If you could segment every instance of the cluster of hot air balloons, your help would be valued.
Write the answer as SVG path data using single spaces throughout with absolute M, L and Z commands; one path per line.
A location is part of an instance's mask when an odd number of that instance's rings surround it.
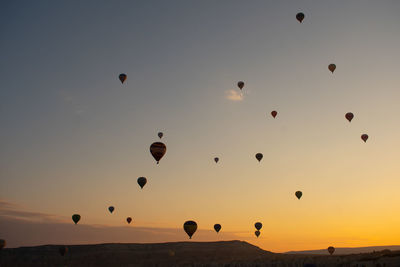
M 254 225 L 256 229 L 255 234 L 257 238 L 260 236 L 260 231 L 262 227 L 262 223 L 260 222 L 256 222 Z
M 160 161 L 166 153 L 166 145 L 161 142 L 155 142 L 150 145 L 150 152 L 158 165 Z M 188 220 L 183 224 L 183 228 L 191 240 L 193 235 L 196 231 L 198 226 L 196 222 L 192 220 Z M 138 177 L 137 182 L 142 190 L 147 183 L 147 177 Z M 255 233 L 257 239 L 260 235 L 260 231 L 262 227 L 262 223 L 257 221 L 254 225 L 256 230 Z M 296 14 L 296 18 L 301 24 L 305 18 L 305 14 L 301 12 Z M 123 85 L 127 79 L 127 75 L 124 73 L 120 73 L 118 78 Z M 81 217 L 78 213 L 71 216 L 73 221 L 76 225 L 80 221 Z M 328 66 L 328 70 L 333 74 L 337 68 L 335 63 L 330 63 Z M 345 114 L 345 118 L 350 122 L 354 119 L 354 115 L 351 111 Z M 68 251 L 68 247 L 63 246 L 59 248 L 60 255 L 64 255 Z M 244 81 L 237 81 L 237 87 L 242 91 L 245 85 Z M 263 158 L 263 153 L 256 153 L 255 157 L 260 163 Z M 219 233 L 222 227 L 220 224 L 214 224 L 214 230 Z M 275 119 L 279 113 L 275 110 L 272 110 L 269 114 Z M 303 194 L 302 191 L 296 191 L 295 196 L 300 200 Z M 368 134 L 362 134 L 361 138 L 365 143 L 368 139 Z M 2 249 L 6 244 L 5 240 L 0 239 L 0 249 Z M 332 255 L 336 249 L 331 246 L 328 248 L 328 252 Z M 111 214 L 116 209 L 111 205 L 108 209 Z M 129 225 L 132 221 L 132 218 L 127 216 L 126 220 Z M 158 132 L 157 136 L 162 140 L 163 132 Z M 214 162 L 217 163 L 220 161 L 219 157 L 214 157 Z

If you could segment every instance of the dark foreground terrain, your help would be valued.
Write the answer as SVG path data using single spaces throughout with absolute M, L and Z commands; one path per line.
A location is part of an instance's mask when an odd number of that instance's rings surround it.
M 363 266 L 400 267 L 400 251 L 393 252 L 389 250 L 371 253 L 329 256 L 325 255 L 300 255 L 273 253 L 263 250 L 246 242 L 238 241 L 228 241 L 224 242 L 183 242 L 152 244 L 110 244 L 88 245 L 74 245 L 68 246 L 68 252 L 63 256 L 59 255 L 59 245 L 51 245 L 32 247 L 11 248 L 0 250 L 0 267 L 35 266 L 94 266 L 98 267 L 107 266 L 149 266 L 227 266 L 277 266 L 355 266 L 359 267 Z

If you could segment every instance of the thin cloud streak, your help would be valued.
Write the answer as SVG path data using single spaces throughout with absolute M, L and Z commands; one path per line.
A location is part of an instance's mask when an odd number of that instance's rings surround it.
M 236 90 L 230 89 L 232 90 L 228 90 L 224 93 L 226 93 L 226 97 L 227 99 L 235 102 L 242 101 L 244 97 L 243 94 L 243 93 L 235 91 Z

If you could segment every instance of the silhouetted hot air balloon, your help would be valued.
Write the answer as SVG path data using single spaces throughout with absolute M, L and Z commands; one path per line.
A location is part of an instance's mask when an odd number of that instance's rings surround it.
M 255 232 L 256 237 L 258 238 L 260 236 L 260 232 L 261 231 L 257 230 Z
M 63 256 L 68 252 L 68 248 L 66 246 L 63 246 L 59 247 L 59 252 L 61 256 Z
M 162 132 L 158 132 L 158 137 L 161 139 L 163 137 L 163 133 Z
M 368 139 L 370 137 L 366 134 L 362 134 L 361 137 L 361 138 L 365 143 Z
M 296 18 L 301 24 L 304 19 L 305 15 L 304 14 L 300 12 L 301 13 L 297 13 L 296 16 Z
M 162 157 L 163 157 L 166 152 L 166 148 L 165 144 L 164 144 L 160 142 L 154 142 L 150 147 L 150 151 L 152 155 L 157 162 L 157 165 Z
M 328 69 L 333 73 L 335 71 L 336 67 L 336 65 L 334 64 L 329 64 Z
M 333 246 L 329 246 L 331 247 L 327 247 L 329 248 L 327 249 L 331 256 L 335 251 L 335 248 Z
M 128 224 L 130 224 L 132 220 L 132 218 L 131 217 L 127 217 L 126 220 Z
M 108 209 L 110 213 L 113 213 L 114 209 L 113 205 L 112 207 L 111 205 Z
M 119 75 L 119 79 L 123 85 L 123 83 L 124 83 L 127 77 L 127 75 L 123 73 Z
M 277 111 L 276 112 L 275 110 L 271 112 L 272 117 L 275 118 L 277 115 L 278 114 Z
M 237 84 L 237 85 L 240 89 L 241 90 L 242 90 L 244 86 L 244 82 L 243 81 L 239 81 Z
M 2 250 L 6 245 L 6 241 L 4 239 L 0 239 L 0 250 Z
M 260 222 L 256 222 L 255 225 L 254 225 L 257 230 L 261 230 L 262 226 L 262 223 Z
M 295 194 L 298 199 L 300 199 L 302 196 L 302 192 L 300 191 L 296 191 Z
M 262 160 L 263 156 L 263 154 L 261 153 L 257 153 L 255 156 L 258 161 L 260 162 Z
M 73 216 L 72 214 L 72 219 L 76 225 L 79 221 L 80 221 L 81 217 L 79 214 L 74 214 Z
M 191 239 L 194 233 L 196 232 L 197 228 L 197 223 L 193 221 L 186 221 L 183 226 L 184 230 L 188 235 L 190 239 Z
M 221 229 L 221 225 L 219 224 L 215 224 L 214 227 L 215 231 L 218 233 Z
M 216 157 L 214 159 L 215 163 L 218 163 L 219 159 L 220 158 Z
M 137 182 L 141 188 L 143 188 L 147 182 L 147 179 L 144 177 L 139 177 L 137 180 Z
M 350 112 L 349 112 L 345 114 L 345 117 L 350 123 L 354 117 L 354 114 Z

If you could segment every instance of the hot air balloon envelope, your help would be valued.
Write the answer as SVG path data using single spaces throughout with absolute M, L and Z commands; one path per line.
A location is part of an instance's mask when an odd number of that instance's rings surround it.
M 327 251 L 328 249 L 328 251 L 331 255 L 335 252 L 335 248 L 331 246 L 329 247 L 328 247 Z
M 126 221 L 127 221 L 128 224 L 130 224 L 132 220 L 132 218 L 131 217 L 127 217 Z
M 261 231 L 257 230 L 255 232 L 256 237 L 258 238 L 260 236 L 260 232 Z
M 336 65 L 334 64 L 329 64 L 328 69 L 333 73 L 335 71 L 336 67 Z
M 237 85 L 240 89 L 241 90 L 242 90 L 244 86 L 244 82 L 243 81 L 239 81 L 237 84 Z
M 220 158 L 216 157 L 214 159 L 215 163 L 218 163 L 219 159 Z
M 72 214 L 72 219 L 76 225 L 79 221 L 80 221 L 81 217 L 79 214 L 74 214 L 73 216 Z
M 124 83 L 127 77 L 127 75 L 122 73 L 122 74 L 119 75 L 119 79 L 123 85 L 123 83 Z
M 258 161 L 260 162 L 262 160 L 263 156 L 263 154 L 261 153 L 257 153 L 255 156 Z
M 255 223 L 255 227 L 257 230 L 261 230 L 262 226 L 262 223 L 261 222 L 257 222 Z
M 163 137 L 163 133 L 162 132 L 158 132 L 158 137 L 161 139 Z
M 158 142 L 154 142 L 150 147 L 150 151 L 152 155 L 157 162 L 157 164 L 158 164 L 160 160 L 164 155 L 166 152 L 166 147 L 164 143 Z
M 197 229 L 197 223 L 193 221 L 186 221 L 183 226 L 184 230 L 188 235 L 190 239 L 191 239 L 191 238 L 196 231 Z
M 143 188 L 147 182 L 147 179 L 144 177 L 139 177 L 137 180 L 137 182 L 141 188 Z
M 277 111 L 276 112 L 275 110 L 271 112 L 272 117 L 275 118 L 277 115 L 278 114 Z
M 298 192 L 295 192 L 296 197 L 299 199 L 302 197 L 302 192 L 300 191 L 296 191 Z
M 221 225 L 219 224 L 215 224 L 214 227 L 215 231 L 218 233 L 221 229 Z
M 304 13 L 300 13 L 302 12 L 296 14 L 296 19 L 301 23 L 304 19 L 305 16 Z
M 350 123 L 354 117 L 354 114 L 350 112 L 349 112 L 345 114 L 345 117 Z
M 362 134 L 361 137 L 361 138 L 365 143 L 368 139 L 370 137 L 366 134 Z
M 110 213 L 114 213 L 113 212 L 115 208 L 112 206 L 111 205 L 108 209 Z

